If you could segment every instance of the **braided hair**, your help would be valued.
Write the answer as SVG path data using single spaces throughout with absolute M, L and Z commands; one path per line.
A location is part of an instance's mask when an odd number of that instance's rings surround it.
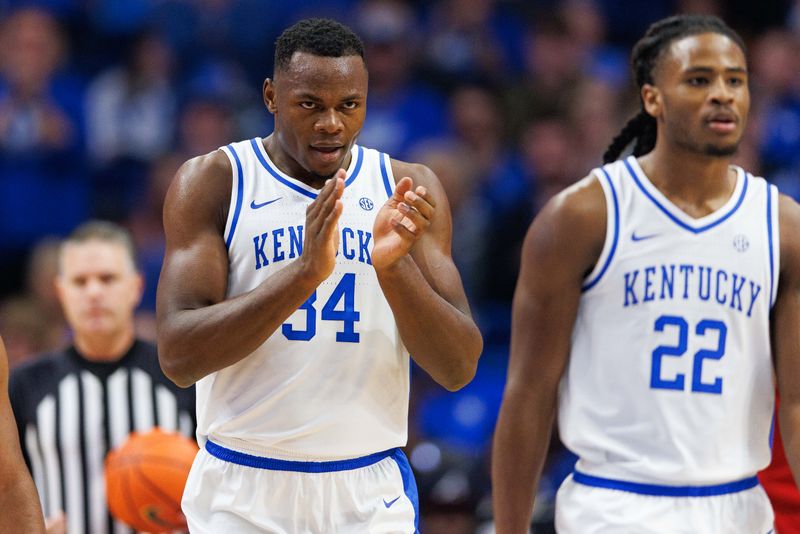
M 726 36 L 734 42 L 744 51 L 746 50 L 743 40 L 736 32 L 715 16 L 697 15 L 676 15 L 661 20 L 651 25 L 642 39 L 637 42 L 633 49 L 631 57 L 631 67 L 637 88 L 641 90 L 644 84 L 653 84 L 653 72 L 663 53 L 674 40 L 703 33 L 716 33 Z M 638 156 L 649 152 L 655 147 L 657 130 L 655 118 L 648 114 L 642 105 L 638 113 L 626 123 L 620 132 L 612 141 L 603 156 L 603 163 L 614 162 L 634 140 L 633 155 Z

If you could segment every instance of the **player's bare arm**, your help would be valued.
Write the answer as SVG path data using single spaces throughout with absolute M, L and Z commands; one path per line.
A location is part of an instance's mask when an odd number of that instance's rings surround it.
M 777 299 L 773 309 L 772 334 L 776 370 L 780 399 L 779 413 L 782 437 L 786 455 L 796 481 L 800 480 L 800 380 L 800 327 L 800 247 L 800 205 L 788 197 L 781 196 L 779 205 L 780 249 L 780 260 L 781 266 Z
M 451 257 L 452 225 L 450 211 L 442 186 L 432 171 L 424 166 L 392 160 L 393 176 L 400 177 L 393 195 L 382 208 L 376 219 L 373 231 L 375 242 L 372 254 L 372 261 L 383 291 L 393 311 L 403 342 L 416 362 L 440 384 L 449 390 L 456 390 L 469 383 L 475 373 L 482 346 L 481 335 L 471 316 L 467 300 L 460 277 Z
M 303 253 L 299 259 L 266 280 L 251 292 L 226 300 L 228 277 L 228 257 L 223 235 L 231 193 L 231 164 L 220 150 L 189 161 L 179 170 L 166 196 L 164 210 L 166 253 L 158 285 L 157 308 L 159 356 L 164 372 L 180 386 L 189 386 L 204 376 L 238 362 L 256 349 L 297 309 L 333 270 L 338 243 L 337 222 L 342 210 L 341 197 L 344 187 L 344 171 L 340 171 L 324 185 L 317 198 L 307 209 Z
M 8 363 L 4 346 L 0 339 L 0 511 L 0 532 L 45 533 L 44 522 L 38 496 L 33 482 L 24 462 L 19 444 L 17 428 L 8 397 Z
M 556 410 L 558 385 L 567 364 L 572 330 L 576 315 L 583 281 L 599 257 L 604 243 L 606 223 L 605 202 L 601 186 L 595 177 L 588 177 L 553 198 L 531 224 L 523 245 L 520 271 L 513 302 L 511 349 L 507 382 L 494 440 L 492 461 L 493 495 L 496 529 L 499 534 L 528 532 L 536 489 L 547 451 Z

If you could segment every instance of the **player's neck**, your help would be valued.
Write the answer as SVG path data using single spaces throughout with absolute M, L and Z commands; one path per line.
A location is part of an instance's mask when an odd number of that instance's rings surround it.
M 715 157 L 682 150 L 677 153 L 673 150 L 667 150 L 657 146 L 653 151 L 637 160 L 652 184 L 668 198 L 676 204 L 683 207 L 694 216 L 700 216 L 710 213 L 724 205 L 730 197 L 736 185 L 736 173 L 730 166 L 730 157 Z
M 99 362 L 111 362 L 119 360 L 129 351 L 135 340 L 135 333 L 132 325 L 121 332 L 105 335 L 87 335 L 76 332 L 74 342 L 75 347 L 80 354 L 87 360 Z

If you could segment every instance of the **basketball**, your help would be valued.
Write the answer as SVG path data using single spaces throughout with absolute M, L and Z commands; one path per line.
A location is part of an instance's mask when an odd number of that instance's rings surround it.
M 105 461 L 105 482 L 109 510 L 114 517 L 139 531 L 158 533 L 187 528 L 180 504 L 189 471 L 198 449 L 194 441 L 178 433 L 170 433 L 155 429 L 146 433 L 134 433 L 119 447 L 109 452 Z

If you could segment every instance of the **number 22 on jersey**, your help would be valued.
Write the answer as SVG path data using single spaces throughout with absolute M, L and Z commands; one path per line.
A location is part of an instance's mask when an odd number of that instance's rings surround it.
M 664 378 L 662 374 L 662 362 L 664 357 L 683 357 L 687 350 L 690 325 L 682 316 L 662 315 L 655 322 L 654 328 L 656 332 L 664 332 L 666 328 L 671 327 L 677 328 L 677 342 L 672 345 L 661 345 L 655 348 L 652 353 L 651 374 L 650 385 L 652 389 L 685 390 L 686 386 L 685 373 L 678 373 L 672 378 Z M 706 359 L 720 360 L 724 357 L 727 332 L 727 326 L 721 320 L 703 319 L 697 323 L 694 329 L 694 335 L 705 338 L 712 336 L 716 333 L 717 344 L 715 349 L 703 349 L 696 352 L 693 357 L 691 391 L 697 393 L 722 394 L 722 378 L 717 377 L 711 382 L 703 382 L 703 364 Z

